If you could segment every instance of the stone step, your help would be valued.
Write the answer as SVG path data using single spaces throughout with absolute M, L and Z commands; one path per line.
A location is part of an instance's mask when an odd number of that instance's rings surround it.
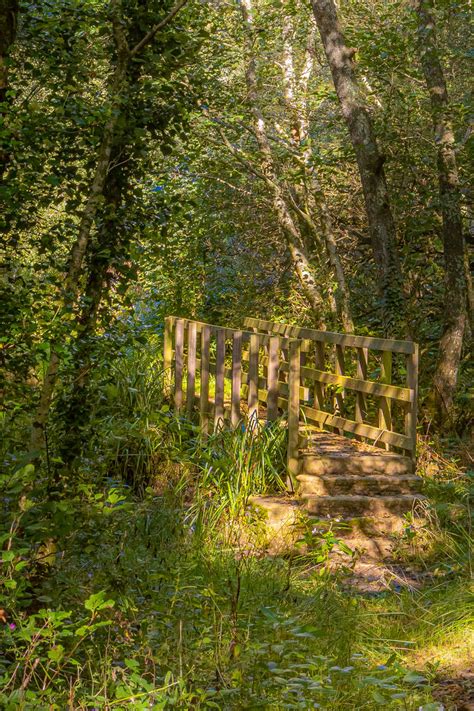
M 362 475 L 366 476 L 379 475 L 387 475 L 394 476 L 412 474 L 414 465 L 410 459 L 393 453 L 361 452 L 339 452 L 319 454 L 311 450 L 300 450 L 299 455 L 300 462 L 299 469 L 300 474 L 324 476 L 325 475 Z
M 313 528 L 320 530 L 332 530 L 336 537 L 343 539 L 352 538 L 358 538 L 371 539 L 381 537 L 390 536 L 401 533 L 404 529 L 406 524 L 405 519 L 400 515 L 393 515 L 382 518 L 378 518 L 371 516 L 351 516 L 347 517 L 339 516 L 331 517 L 326 515 L 324 518 L 309 515 Z
M 300 498 L 304 502 L 303 507 L 309 514 L 314 516 L 334 518 L 349 518 L 369 516 L 384 525 L 384 519 L 398 518 L 411 511 L 417 502 L 423 500 L 424 496 L 408 494 L 403 494 L 396 496 L 375 496 L 353 495 L 321 496 L 307 495 Z M 385 526 L 380 530 L 386 530 Z
M 357 555 L 364 559 L 381 560 L 386 560 L 392 558 L 394 547 L 394 541 L 386 536 L 369 537 L 359 536 L 360 537 L 345 538 L 340 540 L 346 545 Z M 344 559 L 349 558 L 348 554 L 338 548 L 338 546 L 335 546 L 334 553 Z
M 328 475 L 319 475 L 300 474 L 296 477 L 299 483 L 298 494 L 302 496 L 311 495 L 316 495 L 320 496 L 344 494 L 366 495 L 391 494 L 395 495 L 402 494 L 417 493 L 420 489 L 422 478 L 410 474 L 402 475 L 345 475 L 334 474 Z
M 394 539 L 393 536 L 402 533 L 406 522 L 401 514 L 394 514 L 371 516 L 355 516 L 343 517 L 336 514 L 319 517 L 312 515 L 305 507 L 305 500 L 287 496 L 252 496 L 249 502 L 253 508 L 260 511 L 266 524 L 268 539 L 267 549 L 271 554 L 302 552 L 301 546 L 296 544 L 309 525 L 314 532 L 315 543 L 318 537 L 330 531 L 353 550 L 358 550 L 365 557 L 378 559 L 390 557 Z M 412 500 L 416 497 L 408 497 Z

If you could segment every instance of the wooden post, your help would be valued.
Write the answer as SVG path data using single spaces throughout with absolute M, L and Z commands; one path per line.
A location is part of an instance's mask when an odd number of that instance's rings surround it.
M 249 352 L 248 385 L 248 425 L 250 429 L 254 429 L 256 427 L 258 420 L 258 380 L 259 374 L 258 370 L 259 362 L 259 354 L 260 340 L 257 334 L 250 335 Z
M 209 325 L 203 325 L 201 333 L 201 360 L 200 383 L 200 423 L 202 431 L 205 437 L 208 433 L 209 409 L 209 375 L 210 333 L 211 331 Z
M 164 340 L 163 353 L 163 392 L 165 398 L 171 398 L 172 390 L 172 349 L 173 351 L 172 343 L 173 325 L 174 321 L 173 317 L 169 316 L 165 318 Z
M 188 337 L 187 360 L 187 380 L 186 403 L 187 418 L 191 418 L 194 409 L 195 391 L 196 356 L 196 336 L 197 324 L 193 321 L 188 322 Z
M 324 343 L 320 341 L 315 341 L 315 365 L 317 370 L 325 371 L 325 348 Z M 315 381 L 314 386 L 314 396 L 316 409 L 324 411 L 325 407 L 325 388 L 323 384 Z
M 405 416 L 405 433 L 412 441 L 412 449 L 407 451 L 407 455 L 410 456 L 416 463 L 417 410 L 418 388 L 418 379 L 419 351 L 418 344 L 414 343 L 414 353 L 407 355 L 406 361 L 407 371 L 407 377 L 406 379 L 407 387 L 413 391 L 413 402 L 407 404 Z
M 233 428 L 237 427 L 241 419 L 240 405 L 241 393 L 242 371 L 242 331 L 235 331 L 233 335 L 232 350 L 232 378 L 231 401 L 231 424 Z
M 183 396 L 182 388 L 183 372 L 184 335 L 184 322 L 181 318 L 176 321 L 175 334 L 175 392 L 174 396 L 175 408 L 178 413 L 180 412 L 182 406 Z
M 223 426 L 224 420 L 224 386 L 225 350 L 225 331 L 220 328 L 217 331 L 216 367 L 215 384 L 215 396 L 214 400 L 215 404 L 214 423 L 214 428 L 217 429 Z
M 368 348 L 358 347 L 357 350 L 357 366 L 356 377 L 361 380 L 367 380 L 368 356 Z M 367 417 L 367 408 L 366 397 L 363 392 L 357 392 L 356 397 L 355 418 L 356 422 L 363 423 Z M 357 439 L 362 440 L 362 437 L 357 437 Z
M 344 375 L 345 371 L 344 346 L 338 345 L 335 346 L 335 373 L 338 375 Z M 343 392 L 336 392 L 334 400 L 334 413 L 344 417 L 344 410 L 345 412 L 344 404 L 345 392 L 343 388 Z M 344 431 L 336 428 L 335 431 L 342 435 L 344 434 Z M 340 386 L 335 386 L 339 389 Z
M 295 485 L 295 481 L 299 468 L 299 461 L 298 457 L 299 449 L 299 423 L 300 405 L 299 401 L 300 387 L 300 374 L 301 342 L 297 340 L 291 340 L 289 348 L 289 372 L 288 387 L 289 391 L 288 400 L 288 439 L 287 460 L 288 482 L 294 491 Z
M 379 398 L 378 413 L 378 425 L 382 430 L 392 431 L 391 403 L 390 398 L 384 397 Z M 380 381 L 385 384 L 391 384 L 392 376 L 392 351 L 382 351 L 381 370 L 381 374 Z M 383 449 L 390 450 L 390 445 L 384 442 Z
M 278 387 L 279 365 L 279 342 L 280 340 L 278 336 L 273 336 L 269 338 L 268 359 L 267 386 L 267 421 L 271 421 L 277 419 L 278 415 Z

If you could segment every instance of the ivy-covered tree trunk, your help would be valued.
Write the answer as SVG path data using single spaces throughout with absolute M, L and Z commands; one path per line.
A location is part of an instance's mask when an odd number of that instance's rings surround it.
M 418 0 L 417 7 L 420 61 L 430 98 L 434 137 L 437 148 L 438 177 L 445 267 L 445 298 L 443 306 L 444 318 L 443 332 L 439 346 L 439 356 L 433 383 L 437 414 L 441 418 L 450 412 L 455 394 L 467 317 L 467 289 L 465 267 L 465 244 L 462 225 L 460 192 L 455 147 L 455 140 L 450 118 L 450 110 L 446 82 L 437 46 L 435 20 L 431 0 Z
M 16 38 L 19 7 L 18 0 L 0 0 L 0 131 L 4 132 L 3 124 L 6 116 L 6 107 L 8 104 L 8 96 L 7 94 L 9 85 L 8 78 L 8 68 L 7 63 L 10 50 Z M 9 160 L 9 153 L 8 146 L 0 144 L 0 180 L 1 180 L 7 164 Z
M 90 393 L 88 387 L 93 361 L 95 336 L 101 307 L 110 287 L 110 275 L 113 271 L 113 265 L 117 262 L 123 243 L 119 212 L 124 193 L 128 186 L 129 174 L 126 169 L 113 169 L 108 172 L 103 192 L 104 200 L 101 212 L 104 216 L 98 227 L 94 245 L 86 259 L 88 263 L 88 277 L 82 300 L 83 304 L 78 320 L 78 334 L 76 339 L 72 380 L 62 416 L 62 420 L 65 426 L 65 434 L 60 458 L 68 464 L 80 453 L 83 443 L 82 429 L 87 425 L 91 406 Z M 118 140 L 113 149 L 111 159 L 112 164 L 121 159 L 127 165 L 126 147 L 122 139 Z
M 154 38 L 156 34 L 168 24 L 185 4 L 188 0 L 179 0 L 166 16 L 152 27 L 133 48 L 129 47 L 125 33 L 120 0 L 111 0 L 111 15 L 113 35 L 115 46 L 115 68 L 112 74 L 108 88 L 109 106 L 109 117 L 105 124 L 100 145 L 98 149 L 93 175 L 78 229 L 77 237 L 71 249 L 62 295 L 61 312 L 65 315 L 73 312 L 77 302 L 82 275 L 84 258 L 90 242 L 92 230 L 101 204 L 104 198 L 104 190 L 109 169 L 110 160 L 119 123 L 123 116 L 123 94 L 128 78 L 127 73 L 130 64 Z M 61 359 L 61 342 L 57 339 L 52 339 L 50 360 L 46 372 L 32 428 L 30 443 L 30 454 L 36 456 L 45 446 L 44 432 L 59 374 Z
M 77 298 L 84 257 L 89 243 L 91 232 L 97 212 L 102 200 L 117 125 L 120 114 L 120 101 L 126 76 L 130 55 L 126 41 L 119 23 L 115 21 L 114 32 L 117 50 L 117 60 L 110 86 L 111 108 L 109 118 L 104 127 L 102 138 L 98 151 L 95 170 L 81 219 L 76 240 L 72 246 L 62 296 L 62 312 L 66 313 L 72 310 Z M 51 355 L 45 375 L 38 405 L 33 423 L 30 445 L 30 453 L 38 453 L 44 446 L 44 432 L 53 396 L 58 378 L 61 359 L 61 350 L 59 341 L 53 341 L 51 345 Z
M 397 250 L 395 225 L 390 205 L 389 195 L 384 168 L 384 157 L 380 152 L 369 112 L 356 78 L 354 58 L 355 50 L 347 46 L 339 24 L 334 0 L 312 0 L 312 7 L 338 97 L 356 157 L 364 195 L 365 203 L 375 262 L 378 270 L 378 279 L 383 306 L 385 329 L 388 334 L 400 331 L 400 320 L 404 304 L 401 273 Z

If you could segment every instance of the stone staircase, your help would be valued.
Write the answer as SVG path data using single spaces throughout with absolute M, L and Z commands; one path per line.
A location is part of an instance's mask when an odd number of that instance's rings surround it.
M 385 560 L 391 556 L 395 537 L 403 530 L 406 514 L 415 510 L 419 502 L 424 498 L 421 494 L 421 479 L 413 473 L 413 460 L 398 454 L 384 450 L 332 433 L 328 433 L 309 427 L 302 432 L 300 444 L 300 464 L 295 495 L 291 497 L 254 497 L 253 503 L 266 511 L 268 524 L 275 537 L 269 549 L 291 549 L 291 532 L 297 537 L 298 521 L 305 517 L 313 527 L 315 538 L 322 532 L 331 529 L 335 535 L 364 559 Z

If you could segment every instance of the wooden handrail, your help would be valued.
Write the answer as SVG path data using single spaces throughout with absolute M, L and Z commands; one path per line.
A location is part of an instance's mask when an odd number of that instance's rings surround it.
M 182 321 L 184 323 L 192 323 L 196 324 L 196 332 L 201 334 L 203 327 L 208 327 L 213 334 L 223 330 L 225 338 L 232 338 L 234 333 L 237 332 L 242 333 L 243 342 L 250 341 L 250 337 L 256 333 L 254 330 L 247 330 L 237 329 L 215 325 L 179 317 L 171 316 L 167 316 L 164 321 L 170 324 L 174 324 L 178 321 Z M 259 332 L 257 334 L 262 345 L 268 345 L 273 334 L 267 334 Z M 279 335 L 280 343 L 283 348 L 288 348 L 293 337 L 287 336 Z
M 259 415 L 259 404 L 266 404 L 265 419 L 269 421 L 279 418 L 279 408 L 288 413 L 288 471 L 296 475 L 298 456 L 300 381 L 299 371 L 300 341 L 282 336 L 228 328 L 187 319 L 170 316 L 165 319 L 164 366 L 165 392 L 170 399 L 173 394 L 175 410 L 181 412 L 183 400 L 184 367 L 186 362 L 186 413 L 189 418 L 198 404 L 200 423 L 203 435 L 207 436 L 212 414 L 214 430 L 222 427 L 227 413 L 230 413 L 230 425 L 235 429 L 244 418 L 242 410 L 242 396 L 244 389 L 248 397 L 248 410 L 247 417 L 250 427 Z M 226 378 L 231 382 L 230 404 L 226 406 L 225 387 Z M 280 380 L 283 364 L 289 374 L 288 384 Z M 226 359 L 226 343 L 231 340 L 231 361 Z M 282 354 L 283 350 L 290 352 L 290 361 L 285 364 Z M 215 338 L 215 356 L 211 362 L 211 340 Z M 259 365 L 266 368 L 266 377 L 260 376 Z M 210 375 L 214 376 L 214 391 L 211 395 Z M 261 348 L 265 348 L 265 364 L 260 355 Z M 248 373 L 243 370 L 243 361 L 248 362 Z M 288 398 L 281 398 L 282 387 Z M 199 398 L 196 397 L 196 387 L 199 383 Z M 243 343 L 249 347 L 243 352 Z M 298 352 L 298 368 L 295 360 Z
M 380 447 L 402 449 L 413 458 L 416 444 L 416 409 L 418 366 L 418 346 L 412 342 L 324 332 L 256 319 L 245 318 L 244 329 L 235 329 L 172 316 L 166 318 L 164 352 L 164 382 L 166 395 L 174 400 L 175 409 L 180 413 L 185 405 L 188 418 L 198 409 L 202 432 L 206 436 L 210 426 L 219 429 L 225 422 L 235 429 L 245 418 L 250 423 L 256 419 L 274 420 L 282 413 L 286 415 L 288 424 L 288 470 L 291 477 L 297 472 L 299 427 L 305 422 L 371 441 Z M 407 382 L 405 387 L 392 384 L 392 354 L 406 359 Z M 367 378 L 370 350 L 379 351 L 380 379 L 376 381 Z M 394 407 L 404 408 L 404 432 L 395 432 Z M 351 348 L 355 350 L 355 375 L 347 374 L 348 354 Z M 355 420 L 349 415 L 351 402 L 345 394 L 351 391 L 355 393 Z M 368 401 L 374 398 L 377 422 L 367 421 L 374 408 Z M 332 373 L 327 369 L 332 350 Z M 226 382 L 230 384 L 230 396 L 226 395 Z
M 397 340 L 337 333 L 326 331 L 320 331 L 308 328 L 247 317 L 243 320 L 243 325 L 250 330 L 254 328 L 261 332 L 266 332 L 277 334 L 291 338 L 304 339 L 342 346 L 347 346 L 361 348 L 369 348 L 373 350 L 388 351 L 407 354 L 414 353 L 415 345 L 412 341 Z
M 302 410 L 309 421 L 314 421 L 320 425 L 333 427 L 337 431 L 355 433 L 358 439 L 370 438 L 378 445 L 388 449 L 392 446 L 400 447 L 411 457 L 415 458 L 416 438 L 418 364 L 418 346 L 415 342 L 335 333 L 253 318 L 244 318 L 244 327 L 268 334 L 277 334 L 302 339 L 302 350 L 306 353 L 314 351 L 315 369 L 303 363 L 300 376 L 314 382 L 314 402 L 318 407 Z M 406 376 L 406 388 L 392 384 L 392 366 L 393 354 L 405 358 Z M 379 351 L 380 365 L 380 379 L 377 383 L 367 378 L 369 351 Z M 404 434 L 394 432 L 394 422 L 391 403 L 399 403 L 405 408 L 404 423 Z M 356 349 L 356 378 L 345 375 L 345 349 Z M 356 391 L 355 421 L 345 416 L 345 390 Z M 378 397 L 376 426 L 366 422 L 368 409 L 367 396 Z M 333 412 L 328 412 L 325 406 L 326 385 L 336 385 L 342 389 L 334 395 Z M 326 372 L 326 349 L 333 345 L 335 364 L 334 372 Z M 280 368 L 285 371 L 285 363 Z M 313 349 L 308 343 L 313 343 Z
M 324 371 L 317 370 L 311 367 L 301 366 L 300 371 L 301 377 L 312 380 L 316 383 L 320 383 L 338 385 L 357 392 L 392 399 L 396 401 L 404 403 L 413 401 L 414 395 L 414 391 L 410 389 L 392 385 L 387 385 L 383 383 L 361 380 L 347 376 L 342 376 Z M 282 359 L 279 364 L 279 370 L 284 373 L 289 373 L 289 366 L 288 362 Z M 241 357 L 244 362 L 249 362 L 249 351 L 243 351 Z M 300 388 L 301 392 L 305 391 L 305 396 L 301 399 L 308 399 L 310 396 L 309 388 Z M 262 355 L 259 362 L 264 365 L 268 365 L 268 357 Z M 225 376 L 231 378 L 231 369 L 226 369 Z M 214 364 L 210 362 L 210 372 L 214 373 Z M 280 381 L 279 386 L 287 386 L 286 382 Z M 199 357 L 196 361 L 196 366 L 201 366 Z M 247 381 L 241 380 L 244 384 Z M 286 392 L 285 390 L 279 392 Z

